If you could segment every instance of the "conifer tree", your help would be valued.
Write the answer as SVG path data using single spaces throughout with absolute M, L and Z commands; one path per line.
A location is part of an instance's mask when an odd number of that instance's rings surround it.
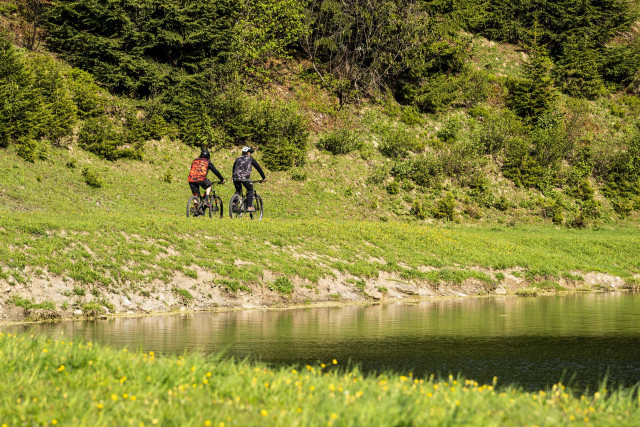
M 5 147 L 21 138 L 33 137 L 34 131 L 34 120 L 40 111 L 41 106 L 37 94 L 32 87 L 33 78 L 18 52 L 7 38 L 0 34 L 0 146 Z
M 572 96 L 592 99 L 599 95 L 603 89 L 603 83 L 598 68 L 598 58 L 597 51 L 591 47 L 585 39 L 577 40 L 573 39 L 566 42 L 563 47 L 563 52 L 557 63 L 556 75 L 558 83 L 562 91 Z
M 551 72 L 553 64 L 549 58 L 545 48 L 538 45 L 533 45 L 529 53 L 529 57 L 524 66 L 524 78 L 520 79 L 513 79 L 508 82 L 508 87 L 507 106 L 526 121 L 534 123 L 542 116 L 552 111 L 554 107 L 554 103 L 557 96 Z

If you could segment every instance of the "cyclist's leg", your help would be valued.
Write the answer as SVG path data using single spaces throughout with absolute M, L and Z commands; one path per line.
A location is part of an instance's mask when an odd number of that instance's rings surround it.
M 253 205 L 253 196 L 254 192 L 253 183 L 249 180 L 245 181 L 242 181 L 242 185 L 246 188 L 248 193 L 247 196 L 247 207 L 252 207 Z
M 234 180 L 233 182 L 236 192 L 235 190 L 235 194 L 241 195 L 242 193 L 242 186 L 241 181 Z
M 207 197 L 210 195 L 212 187 L 212 183 L 210 180 L 206 179 L 202 182 L 201 186 L 205 189 L 205 197 Z
M 199 196 L 199 188 L 198 183 L 194 182 L 189 182 L 189 186 L 193 196 Z

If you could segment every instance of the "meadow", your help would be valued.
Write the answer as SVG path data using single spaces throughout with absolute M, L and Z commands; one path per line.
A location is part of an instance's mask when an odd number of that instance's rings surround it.
M 45 273 L 69 278 L 81 286 L 99 285 L 116 290 L 142 290 L 155 279 L 169 281 L 176 271 L 196 280 L 199 269 L 215 272 L 219 277 L 249 283 L 263 283 L 263 271 L 268 270 L 278 277 L 307 281 L 313 286 L 321 278 L 339 273 L 365 279 L 377 277 L 380 271 L 396 273 L 406 280 L 427 280 L 436 285 L 440 280 L 461 283 L 465 278 L 474 277 L 489 284 L 498 282 L 497 273 L 515 269 L 531 282 L 552 280 L 588 272 L 602 272 L 621 277 L 632 285 L 639 270 L 638 261 L 637 230 L 630 228 L 591 230 L 570 230 L 545 227 L 475 227 L 327 220 L 287 220 L 266 218 L 262 222 L 198 219 L 153 215 L 131 217 L 107 212 L 71 216 L 50 214 L 25 216 L 17 213 L 2 213 L 0 256 L 3 260 L 2 278 L 12 283 L 25 283 L 29 280 L 23 273 L 27 267 L 36 275 Z
M 273 367 L 257 362 L 226 359 L 220 356 L 204 357 L 196 352 L 179 356 L 157 356 L 152 352 L 145 353 L 107 348 L 87 342 L 56 340 L 0 332 L 0 355 L 4 361 L 0 376 L 0 425 L 168 425 L 210 426 L 251 425 L 444 425 L 637 425 L 640 421 L 640 402 L 635 389 L 607 390 L 606 385 L 587 394 L 576 395 L 559 383 L 549 389 L 531 393 L 501 383 L 496 377 L 492 384 L 482 384 L 460 377 L 436 378 L 420 373 L 383 373 L 363 375 L 356 367 L 349 367 L 334 359 L 303 366 Z

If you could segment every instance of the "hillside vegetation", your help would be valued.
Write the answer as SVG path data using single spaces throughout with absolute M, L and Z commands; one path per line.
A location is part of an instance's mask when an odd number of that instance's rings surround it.
M 327 0 L 123 1 L 27 0 L 0 3 L 0 237 L 2 302 L 38 319 L 37 309 L 94 314 L 152 307 L 147 311 L 232 305 L 305 303 L 333 299 L 377 299 L 393 296 L 469 293 L 554 291 L 638 285 L 637 222 L 640 212 L 640 38 L 637 1 L 548 2 L 385 0 L 342 2 Z M 191 161 L 204 145 L 212 149 L 214 165 L 229 179 L 233 161 L 244 144 L 255 146 L 269 181 L 256 188 L 265 200 L 265 219 L 258 225 L 224 219 L 183 218 L 189 191 L 185 178 Z M 215 188 L 227 203 L 233 191 L 230 183 Z
M 258 146 L 260 160 L 271 171 L 287 171 L 294 182 L 286 188 L 295 204 L 318 195 L 305 180 L 319 175 L 337 181 L 335 208 L 347 212 L 368 211 L 355 217 L 437 219 L 460 221 L 528 221 L 540 219 L 577 228 L 636 216 L 640 206 L 640 130 L 639 126 L 640 44 L 637 28 L 638 2 L 613 0 L 601 2 L 505 2 L 377 0 L 372 2 L 292 1 L 165 2 L 130 0 L 109 3 L 65 0 L 54 3 L 5 1 L 0 8 L 2 27 L 0 85 L 0 145 L 40 169 L 68 154 L 82 172 L 101 174 L 80 163 L 82 149 L 113 162 L 116 169 L 127 158 L 158 165 L 157 148 L 184 152 L 183 144 L 223 149 L 245 144 Z M 179 165 L 172 155 L 164 159 L 164 170 L 153 174 L 163 180 L 182 179 L 186 154 Z

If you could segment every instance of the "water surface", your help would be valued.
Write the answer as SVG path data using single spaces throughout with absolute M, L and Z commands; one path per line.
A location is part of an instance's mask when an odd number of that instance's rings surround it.
M 240 358 L 250 357 L 274 364 L 301 364 L 332 361 L 335 357 L 342 366 L 351 361 L 367 372 L 389 370 L 421 376 L 457 374 L 489 384 L 496 375 L 499 383 L 515 383 L 527 389 L 542 389 L 562 379 L 577 389 L 593 389 L 607 376 L 610 383 L 629 386 L 640 382 L 640 294 L 608 293 L 530 298 L 509 297 L 363 306 L 213 313 L 203 313 L 116 319 L 88 322 L 75 321 L 33 326 L 15 326 L 7 329 L 90 340 L 114 347 L 174 354 L 186 351 L 221 352 Z

